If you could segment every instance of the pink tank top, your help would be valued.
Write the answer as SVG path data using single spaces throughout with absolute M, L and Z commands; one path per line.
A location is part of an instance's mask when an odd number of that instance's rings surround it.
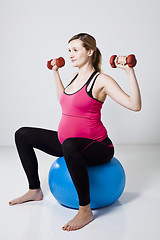
M 106 128 L 104 126 L 101 121 L 101 110 L 103 102 L 100 102 L 100 101 L 93 98 L 87 93 L 87 87 L 89 83 L 94 76 L 97 72 L 96 71 L 92 73 L 92 74 L 88 80 L 81 89 L 76 92 L 72 94 L 69 94 L 65 93 L 65 89 L 72 83 L 77 76 L 78 74 L 76 76 L 64 90 L 62 93 L 60 98 L 60 102 L 62 110 L 62 115 L 58 128 L 58 137 L 61 144 L 62 144 L 65 139 L 73 137 L 78 137 L 87 138 L 99 141 L 102 141 L 108 136 Z M 92 87 L 93 89 L 93 85 L 92 83 Z

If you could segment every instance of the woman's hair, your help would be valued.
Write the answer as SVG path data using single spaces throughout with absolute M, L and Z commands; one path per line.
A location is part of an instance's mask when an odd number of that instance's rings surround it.
M 103 71 L 101 70 L 101 66 L 102 58 L 100 50 L 96 47 L 96 41 L 94 37 L 86 33 L 80 33 L 76 35 L 71 38 L 68 42 L 68 43 L 72 41 L 73 40 L 74 40 L 78 39 L 82 41 L 82 45 L 86 50 L 90 50 L 90 49 L 94 50 L 94 52 L 92 56 L 91 57 L 92 64 L 95 70 L 99 72 Z

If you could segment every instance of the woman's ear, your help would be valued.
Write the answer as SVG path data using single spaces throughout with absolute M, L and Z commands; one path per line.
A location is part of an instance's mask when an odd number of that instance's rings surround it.
M 88 56 L 92 56 L 94 52 L 94 50 L 90 49 L 88 51 Z

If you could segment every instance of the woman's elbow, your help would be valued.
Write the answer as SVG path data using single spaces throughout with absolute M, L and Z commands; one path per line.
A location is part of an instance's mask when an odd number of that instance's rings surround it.
M 140 105 L 134 106 L 130 109 L 133 111 L 138 112 L 142 109 L 142 105 L 140 104 Z
M 137 108 L 132 111 L 138 112 L 142 109 L 141 108 Z

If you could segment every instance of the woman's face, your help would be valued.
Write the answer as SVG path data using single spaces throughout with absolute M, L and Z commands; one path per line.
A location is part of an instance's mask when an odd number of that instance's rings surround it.
M 83 66 L 89 61 L 90 61 L 91 51 L 93 50 L 86 50 L 82 45 L 83 42 L 81 40 L 77 39 L 76 40 L 72 40 L 68 45 L 68 49 L 70 54 L 70 57 L 72 64 L 73 67 L 79 67 L 79 68 Z

